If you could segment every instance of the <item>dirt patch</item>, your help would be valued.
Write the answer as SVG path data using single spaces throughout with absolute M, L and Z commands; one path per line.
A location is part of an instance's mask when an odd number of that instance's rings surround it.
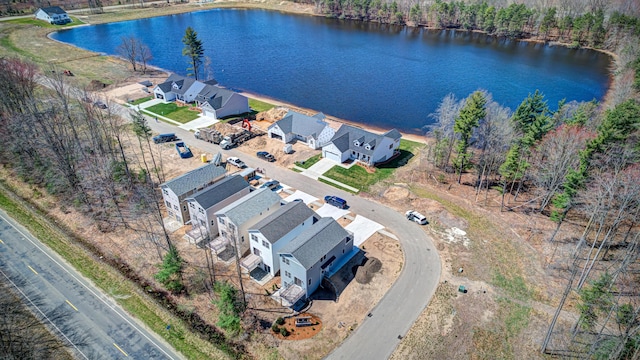
M 282 335 L 282 332 L 273 332 L 274 337 L 283 340 L 299 340 L 310 339 L 321 331 L 322 327 L 322 321 L 318 316 L 308 313 L 300 313 L 299 315 L 284 318 L 284 324 L 280 325 L 275 324 L 279 329 L 286 328 L 288 335 Z M 306 318 L 311 325 L 301 326 L 296 326 L 296 319 Z
M 366 260 L 365 264 L 362 266 L 357 268 L 355 278 L 358 283 L 363 284 L 368 284 L 376 273 L 382 269 L 382 263 L 376 258 L 373 257 Z

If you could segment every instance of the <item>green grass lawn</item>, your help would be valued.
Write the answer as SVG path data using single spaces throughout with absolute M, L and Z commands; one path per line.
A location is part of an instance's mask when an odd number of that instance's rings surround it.
M 69 27 L 83 24 L 85 23 L 72 16 L 70 16 L 72 22 L 67 24 L 61 25 L 50 24 L 44 21 L 31 18 L 25 18 L 9 20 L 7 21 L 8 23 L 19 24 L 30 25 L 39 27 L 57 29 Z
M 361 166 L 353 166 L 348 169 L 339 166 L 335 166 L 322 175 L 361 190 L 367 190 L 372 185 L 391 176 L 396 169 L 404 165 L 413 157 L 416 150 L 424 145 L 424 144 L 407 140 L 401 140 L 399 148 L 400 155 L 388 163 L 379 165 L 374 173 L 370 173 Z
M 187 123 L 197 118 L 198 118 L 199 113 L 195 111 L 189 110 L 189 107 L 183 106 L 179 106 L 172 102 L 170 103 L 163 103 L 152 106 L 145 109 L 146 111 L 172 119 L 183 124 Z
M 129 104 L 133 105 L 137 105 L 153 99 L 155 97 L 151 96 L 145 96 L 147 97 L 140 98 L 129 102 Z
M 275 107 L 275 105 L 257 100 L 249 98 L 249 104 L 250 108 L 257 112 L 267 111 Z
M 319 161 L 320 161 L 321 157 L 321 154 L 317 154 L 304 161 L 300 162 L 295 162 L 295 165 L 302 168 L 307 169 L 309 168 Z

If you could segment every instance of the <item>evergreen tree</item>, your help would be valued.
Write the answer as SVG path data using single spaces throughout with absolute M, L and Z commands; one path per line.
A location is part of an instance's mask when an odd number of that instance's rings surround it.
M 471 155 L 468 150 L 473 132 L 480 122 L 486 115 L 486 99 L 484 93 L 480 91 L 476 91 L 468 98 L 466 103 L 460 112 L 459 116 L 455 119 L 454 132 L 460 135 L 456 145 L 457 155 L 453 162 L 459 174 L 458 183 L 460 183 L 463 170 L 469 169 Z
M 198 80 L 199 69 L 203 62 L 204 54 L 204 50 L 202 42 L 193 28 L 188 27 L 182 40 L 185 45 L 182 52 L 183 55 L 188 57 L 188 59 L 190 66 L 187 70 L 192 71 L 192 75 Z
M 184 261 L 180 256 L 177 250 L 173 245 L 164 257 L 163 262 L 158 273 L 154 277 L 163 284 L 169 290 L 173 292 L 180 292 L 184 287 L 182 280 L 182 273 L 184 265 Z

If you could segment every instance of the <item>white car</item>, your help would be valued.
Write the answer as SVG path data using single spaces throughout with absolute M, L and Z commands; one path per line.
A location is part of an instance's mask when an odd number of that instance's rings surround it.
M 413 221 L 421 225 L 423 225 L 427 224 L 427 220 L 425 216 L 414 210 L 410 210 L 405 213 L 406 218 L 411 221 Z
M 230 157 L 227 159 L 227 163 L 228 163 L 242 169 L 246 167 L 246 165 L 243 161 L 236 157 Z

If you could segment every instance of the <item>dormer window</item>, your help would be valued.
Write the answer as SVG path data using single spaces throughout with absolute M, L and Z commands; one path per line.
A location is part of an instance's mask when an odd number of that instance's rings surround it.
M 358 147 L 360 146 L 360 142 L 358 140 L 354 140 L 354 146 Z
M 368 150 L 372 150 L 371 146 L 369 144 L 365 144 L 365 149 Z

